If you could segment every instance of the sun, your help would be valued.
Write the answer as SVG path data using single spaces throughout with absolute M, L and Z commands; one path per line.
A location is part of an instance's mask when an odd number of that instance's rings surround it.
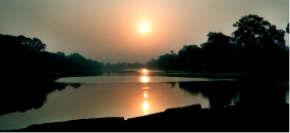
M 143 23 L 139 25 L 139 31 L 141 34 L 145 34 L 150 32 L 150 25 L 146 23 Z

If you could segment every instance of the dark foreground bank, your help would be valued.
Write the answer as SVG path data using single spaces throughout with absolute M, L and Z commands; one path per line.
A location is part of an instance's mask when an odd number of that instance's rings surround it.
M 127 120 L 121 117 L 86 119 L 42 124 L 38 125 L 32 125 L 24 129 L 16 130 L 14 131 L 262 131 L 260 132 L 269 131 L 289 131 L 289 104 L 270 105 L 270 104 L 266 106 L 264 105 L 253 107 L 248 107 L 246 108 L 241 105 L 232 106 L 222 109 L 201 109 L 201 105 L 195 105 L 179 108 L 168 109 L 163 112 L 135 118 L 131 118 Z

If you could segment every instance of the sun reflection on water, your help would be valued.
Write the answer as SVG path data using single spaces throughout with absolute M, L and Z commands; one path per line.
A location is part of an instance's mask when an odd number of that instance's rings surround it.
M 144 87 L 141 89 L 146 90 L 150 89 L 148 88 L 150 87 Z
M 140 79 L 141 84 L 142 83 L 146 83 L 150 82 L 150 80 L 149 76 L 141 76 Z
M 145 100 L 142 104 L 143 113 L 144 115 L 148 114 L 149 107 L 149 103 L 146 101 Z
M 149 87 L 147 86 L 140 88 L 144 90 L 143 93 L 143 101 L 141 105 L 142 107 L 143 115 L 147 115 L 149 112 L 149 107 L 148 96 L 149 98 L 148 91 Z M 142 69 L 138 72 L 141 72 L 141 76 L 138 78 L 140 78 L 140 82 L 145 84 L 146 83 L 150 82 L 150 77 L 148 76 L 149 74 L 149 70 L 145 68 Z
M 145 74 L 146 74 L 150 71 L 149 70 L 144 68 L 143 70 L 142 68 L 142 73 Z
M 145 91 L 144 90 L 143 96 L 144 98 L 148 98 L 148 93 Z

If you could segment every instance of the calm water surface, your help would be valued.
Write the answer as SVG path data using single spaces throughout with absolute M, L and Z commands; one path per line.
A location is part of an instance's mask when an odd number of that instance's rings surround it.
M 198 78 L 170 77 L 160 76 L 150 76 L 151 71 L 145 70 L 138 70 L 137 74 L 117 75 L 110 75 L 86 77 L 76 77 L 59 79 L 58 82 L 71 83 L 81 83 L 80 88 L 74 88 L 70 86 L 61 91 L 55 91 L 52 93 L 48 94 L 46 103 L 41 108 L 29 110 L 23 113 L 19 112 L 6 114 L 7 115 L 0 116 L 0 129 L 12 129 L 23 128 L 32 124 L 52 122 L 63 121 L 78 119 L 105 117 L 109 117 L 113 116 L 118 117 L 125 117 L 125 119 L 133 117 L 140 116 L 163 111 L 168 108 L 186 106 L 186 105 L 199 104 L 204 108 L 209 108 L 209 102 L 207 98 L 200 93 L 191 94 L 179 88 L 178 82 L 191 81 L 205 81 L 214 80 L 216 79 Z

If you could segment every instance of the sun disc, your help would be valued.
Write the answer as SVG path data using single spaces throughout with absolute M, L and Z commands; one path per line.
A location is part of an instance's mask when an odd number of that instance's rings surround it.
M 150 25 L 148 24 L 140 24 L 139 28 L 139 32 L 143 34 L 148 33 L 150 30 Z

